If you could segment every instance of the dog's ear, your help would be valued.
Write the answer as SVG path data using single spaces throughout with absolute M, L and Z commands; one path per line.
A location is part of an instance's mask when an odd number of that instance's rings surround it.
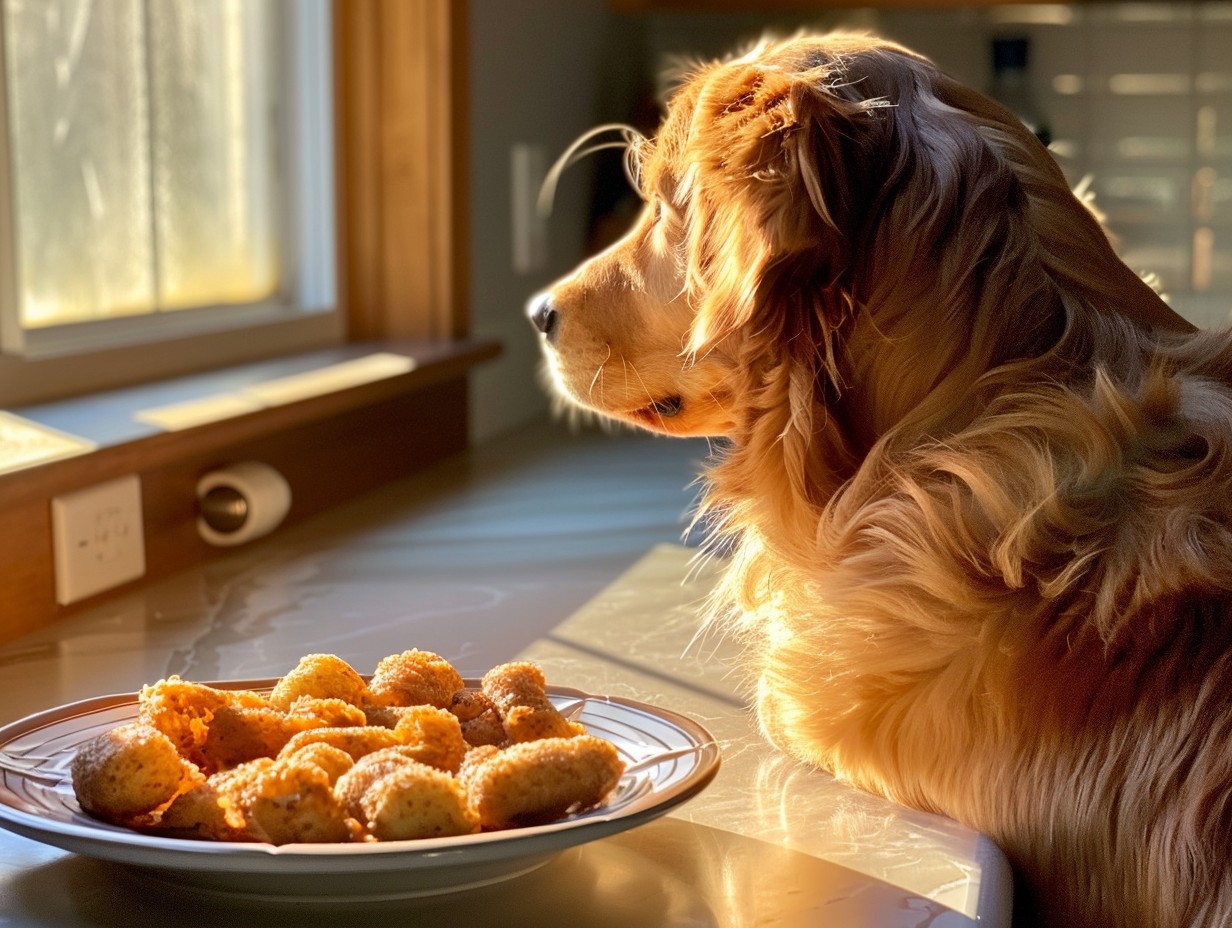
M 866 205 L 874 195 L 870 154 L 881 148 L 869 138 L 890 129 L 879 115 L 882 101 L 833 92 L 833 70 L 828 63 L 765 62 L 746 59 L 712 69 L 697 94 L 683 155 L 687 171 L 680 186 L 688 209 L 687 271 L 691 290 L 701 298 L 689 349 L 697 354 L 746 325 L 779 327 L 790 320 L 824 330 L 809 333 L 828 345 L 832 333 L 850 306 L 842 278 L 853 265 L 849 252 Z M 791 280 L 791 290 L 810 305 L 784 315 L 783 292 L 775 293 L 776 318 L 757 319 L 776 282 Z

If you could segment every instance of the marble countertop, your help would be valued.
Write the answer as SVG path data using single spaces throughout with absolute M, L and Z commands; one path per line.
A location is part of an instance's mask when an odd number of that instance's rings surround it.
M 709 788 L 662 819 L 564 852 L 530 874 L 468 892 L 413 900 L 326 905 L 219 897 L 152 884 L 130 868 L 72 854 L 0 830 L 0 926 L 164 926 L 172 909 L 179 925 L 471 925 L 494 924 L 662 926 L 826 925 L 841 928 L 1009 926 L 1010 876 L 1003 856 L 987 839 L 947 820 L 896 807 L 788 760 L 763 744 L 745 707 L 728 644 L 697 635 L 697 604 L 709 588 L 713 574 L 691 567 L 694 551 L 679 543 L 692 497 L 688 488 L 706 446 L 639 436 L 572 435 L 546 424 L 497 441 L 261 543 L 0 648 L 0 725 L 45 709 L 102 693 L 129 692 L 170 673 L 201 680 L 278 676 L 305 653 L 330 650 L 366 672 L 384 655 L 412 647 L 439 651 L 469 677 L 518 655 L 539 660 L 553 683 L 651 703 L 692 717 L 712 732 L 723 748 L 723 766 Z

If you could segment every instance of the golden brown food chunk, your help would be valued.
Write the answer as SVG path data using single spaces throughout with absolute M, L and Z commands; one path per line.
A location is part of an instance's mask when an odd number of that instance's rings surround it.
M 259 694 L 249 691 L 219 689 L 203 684 L 184 681 L 175 674 L 150 685 L 144 686 L 139 695 L 139 720 L 155 728 L 168 736 L 180 751 L 190 760 L 205 742 L 209 722 L 217 711 L 224 706 L 243 708 L 255 708 L 268 706 L 268 701 Z
M 464 777 L 471 803 L 485 829 L 496 829 L 549 822 L 571 811 L 588 808 L 600 803 L 617 784 L 624 768 L 615 747 L 605 740 L 588 735 L 554 738 L 515 744 L 482 757 L 472 766 L 468 764 Z
M 208 723 L 205 741 L 192 756 L 204 772 L 211 773 L 261 757 L 268 757 L 278 753 L 294 734 L 311 728 L 322 727 L 322 722 L 311 716 L 290 716 L 276 709 L 268 707 L 239 707 L 224 705 L 218 709 Z
M 500 715 L 491 701 L 482 691 L 462 690 L 455 694 L 449 709 L 459 720 L 463 737 L 468 745 L 473 746 L 503 744 L 507 738 Z
M 399 721 L 393 732 L 405 743 L 403 752 L 416 760 L 450 773 L 456 773 L 467 748 L 458 719 L 447 710 L 424 705 L 415 707 Z
M 584 733 L 584 727 L 565 719 L 550 701 L 546 691 L 546 683 L 542 670 L 535 664 L 526 660 L 497 665 L 482 678 L 482 691 L 495 706 L 500 715 L 505 732 L 510 742 L 525 742 L 544 738 L 571 737 Z
M 339 748 L 356 760 L 365 755 L 386 747 L 398 746 L 403 742 L 393 730 L 372 726 L 359 726 L 357 727 L 335 728 L 324 727 L 306 730 L 293 736 L 280 752 L 280 756 L 286 756 L 309 744 L 321 742 Z
M 293 700 L 286 713 L 292 717 L 302 717 L 315 719 L 324 727 L 337 727 L 360 726 L 369 724 L 364 710 L 339 698 L 322 698 L 301 696 Z
M 71 763 L 72 782 L 78 801 L 86 812 L 111 822 L 118 823 L 152 811 L 172 799 L 190 777 L 195 775 L 195 769 L 183 761 L 171 739 L 147 724 L 134 722 L 96 736 L 81 747 Z
M 337 780 L 354 766 L 355 761 L 347 752 L 338 747 L 322 742 L 315 742 L 304 745 L 286 756 L 294 763 L 312 763 L 325 771 L 332 786 Z
M 501 749 L 494 745 L 482 745 L 473 747 L 467 751 L 458 773 L 458 777 L 463 786 L 469 790 L 469 784 L 477 769 L 486 761 L 497 754 Z
M 254 776 L 257 768 L 271 765 L 273 761 L 268 758 L 262 758 L 229 770 L 218 772 L 178 796 L 162 814 L 157 828 L 179 837 L 225 841 L 250 841 L 259 840 L 250 830 L 244 813 L 237 800 L 240 793 L 239 781 Z
M 355 762 L 354 766 L 340 777 L 334 786 L 335 797 L 346 811 L 357 819 L 362 819 L 364 815 L 361 805 L 362 797 L 377 780 L 396 769 L 409 763 L 411 759 L 404 752 L 404 748 L 400 746 L 385 748 L 364 756 Z
M 468 834 L 478 830 L 478 821 L 468 802 L 467 795 L 456 778 L 445 772 L 409 759 L 376 780 L 362 795 L 360 802 L 364 826 L 377 840 L 399 840 Z
M 257 838 L 277 845 L 304 842 L 339 842 L 348 840 L 350 833 L 345 812 L 335 799 L 327 773 L 314 763 L 300 762 L 294 757 L 280 758 L 259 769 L 253 777 L 231 782 L 232 795 L 245 816 L 249 829 Z
M 449 707 L 454 693 L 464 687 L 464 681 L 450 663 L 435 653 L 414 649 L 383 658 L 378 664 L 369 685 L 371 700 L 378 705 L 394 705 L 405 706 L 430 705 L 440 708 Z
M 270 703 L 286 711 L 298 697 L 305 696 L 323 699 L 336 698 L 356 706 L 362 705 L 366 697 L 366 686 L 362 677 L 347 662 L 332 654 L 310 654 L 301 658 L 297 666 L 277 683 L 270 695 Z

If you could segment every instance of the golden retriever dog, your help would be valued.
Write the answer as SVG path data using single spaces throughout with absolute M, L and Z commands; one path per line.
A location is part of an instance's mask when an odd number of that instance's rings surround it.
M 1051 155 L 1010 112 L 902 47 L 862 35 L 767 39 L 743 56 L 696 68 L 676 89 L 655 139 L 632 139 L 630 156 L 646 209 L 628 235 L 529 303 L 556 390 L 581 407 L 667 435 L 718 436 L 699 512 L 730 559 L 713 608 L 745 642 L 762 729 L 775 744 L 849 782 L 907 805 L 948 815 L 994 838 L 1014 864 L 1024 925 L 1185 928 L 1232 925 L 1232 356 L 1227 335 L 1194 330 L 1116 256 L 1098 220 L 1068 186 Z

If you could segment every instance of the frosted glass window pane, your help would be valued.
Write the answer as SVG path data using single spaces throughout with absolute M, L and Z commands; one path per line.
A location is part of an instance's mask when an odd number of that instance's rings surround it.
M 35 326 L 148 311 L 154 300 L 153 260 L 150 222 L 146 76 L 143 60 L 143 12 L 141 0 L 34 2 L 30 0 L 6 0 L 6 51 L 17 262 L 21 291 L 18 296 L 23 325 Z
M 270 0 L 4 0 L 20 312 L 25 327 L 207 305 L 258 302 L 279 290 L 274 154 L 276 32 Z
M 272 100 L 272 50 L 264 47 L 272 32 L 269 21 L 272 3 L 249 0 L 194 0 L 190 2 L 150 2 L 152 98 L 152 159 L 155 225 L 159 270 L 159 301 L 162 308 L 250 302 L 270 296 L 278 287 L 274 238 Z

